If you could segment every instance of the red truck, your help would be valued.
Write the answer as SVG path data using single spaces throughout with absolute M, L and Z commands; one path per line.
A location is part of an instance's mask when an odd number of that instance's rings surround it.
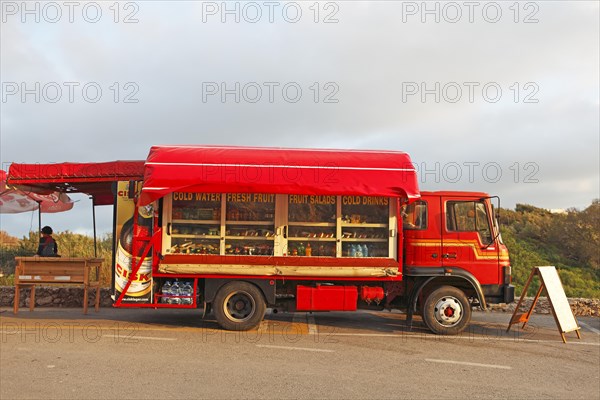
M 407 153 L 391 151 L 292 149 L 208 146 L 153 146 L 143 165 L 143 173 L 109 173 L 114 206 L 114 298 L 116 307 L 189 308 L 204 307 L 205 312 L 211 310 L 221 327 L 231 330 L 247 330 L 259 326 L 268 307 L 276 311 L 354 311 L 358 309 L 408 309 L 408 320 L 417 312 L 431 331 L 440 334 L 459 334 L 469 323 L 472 307 L 486 308 L 488 303 L 512 302 L 514 298 L 508 250 L 502 242 L 490 195 L 470 192 L 419 192 L 415 169 Z M 97 172 L 70 185 L 89 189 L 101 179 Z M 13 172 L 14 183 L 34 185 L 34 180 L 20 179 L 18 165 Z M 106 199 L 108 194 L 97 186 L 95 195 Z M 68 182 L 68 176 L 53 181 Z

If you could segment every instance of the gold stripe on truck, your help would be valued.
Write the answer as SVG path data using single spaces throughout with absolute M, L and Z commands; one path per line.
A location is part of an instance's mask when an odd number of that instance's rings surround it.
M 496 254 L 491 254 L 483 253 L 478 242 L 475 240 L 471 241 L 449 240 L 444 240 L 443 242 L 444 246 L 467 247 L 471 247 L 473 250 L 476 259 L 485 260 L 495 260 L 499 257 Z M 442 245 L 439 240 L 433 239 L 435 240 L 411 240 L 409 245 L 421 247 L 433 247 Z M 500 249 L 500 256 L 499 256 L 500 261 L 509 261 L 508 251 L 504 249 Z

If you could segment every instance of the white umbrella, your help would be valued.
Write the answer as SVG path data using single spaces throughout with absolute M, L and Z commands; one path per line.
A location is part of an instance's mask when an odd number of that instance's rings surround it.
M 74 201 L 68 195 L 58 192 L 45 193 L 43 194 L 30 191 L 26 188 L 22 187 L 11 187 L 6 184 L 6 172 L 0 169 L 0 214 L 11 214 L 20 213 L 38 210 L 40 214 L 38 220 L 41 230 L 41 213 L 54 213 L 67 211 L 73 208 Z

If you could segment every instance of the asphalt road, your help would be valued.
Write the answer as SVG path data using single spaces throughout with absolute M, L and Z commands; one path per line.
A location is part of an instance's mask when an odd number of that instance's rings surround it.
M 582 340 L 573 333 L 567 333 L 567 344 L 563 344 L 552 317 L 535 315 L 524 330 L 515 325 L 509 334 L 504 333 L 511 314 L 475 312 L 470 327 L 461 336 L 445 337 L 430 334 L 417 318 L 412 330 L 407 329 L 404 314 L 384 312 L 270 314 L 259 330 L 233 333 L 219 330 L 214 320 L 201 320 L 198 310 L 102 309 L 84 316 L 79 309 L 37 308 L 33 313 L 23 309 L 16 317 L 6 308 L 0 314 L 0 399 L 44 398 L 49 399 L 166 398 L 425 398 L 429 399 L 510 398 L 600 399 L 600 319 L 580 317 Z

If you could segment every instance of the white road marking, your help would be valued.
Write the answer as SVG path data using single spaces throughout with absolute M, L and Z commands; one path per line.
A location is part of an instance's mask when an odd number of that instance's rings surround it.
M 367 333 L 337 333 L 333 332 L 333 333 L 322 332 L 323 335 L 330 336 L 347 336 L 370 337 L 395 337 L 399 338 L 408 337 L 417 337 L 416 335 L 410 334 L 389 334 Z
M 169 341 L 175 341 L 178 339 L 174 338 L 169 338 L 151 337 L 141 336 L 133 335 L 135 336 L 119 335 L 102 335 L 103 338 L 122 338 L 123 340 L 130 341 L 138 339 L 148 340 Z
M 597 329 L 592 327 L 585 323 L 578 321 L 579 325 L 580 325 L 597 334 L 600 334 L 600 331 Z
M 308 334 L 311 335 L 317 335 L 318 333 L 318 328 L 313 314 L 309 313 L 306 314 L 307 319 L 308 329 Z
M 479 340 L 483 340 L 491 342 L 498 341 L 522 342 L 535 343 L 563 343 L 559 340 L 554 341 L 552 340 L 542 340 L 519 338 L 500 337 L 496 338 L 492 337 L 477 337 L 455 336 L 422 335 L 405 333 L 403 334 L 381 334 L 359 333 L 332 333 L 322 332 L 321 334 L 328 337 L 339 336 L 376 337 L 410 338 L 419 339 L 433 339 L 442 342 L 446 341 L 450 342 L 454 340 L 467 340 L 472 341 Z M 568 344 L 600 346 L 600 343 L 585 342 L 579 341 L 570 341 Z
M 302 351 L 319 352 L 323 352 L 330 353 L 335 352 L 334 350 L 324 349 L 305 348 L 301 347 L 282 346 L 266 345 L 256 345 L 257 347 L 264 348 L 278 349 L 287 350 L 298 350 Z
M 513 367 L 501 365 L 485 364 L 469 362 L 455 361 L 451 360 L 429 359 L 425 359 L 425 361 L 430 362 L 462 365 L 480 367 L 492 368 L 503 369 L 508 369 L 509 371 Z
M 47 368 L 55 368 L 55 365 L 47 365 Z

